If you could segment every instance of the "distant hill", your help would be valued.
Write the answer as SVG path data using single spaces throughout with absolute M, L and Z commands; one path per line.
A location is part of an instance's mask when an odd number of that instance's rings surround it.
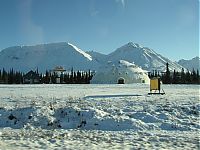
M 195 57 L 189 60 L 186 60 L 182 59 L 178 61 L 178 64 L 182 65 L 182 66 L 191 71 L 192 71 L 194 68 L 196 72 L 197 69 L 200 70 L 200 58 L 199 57 Z

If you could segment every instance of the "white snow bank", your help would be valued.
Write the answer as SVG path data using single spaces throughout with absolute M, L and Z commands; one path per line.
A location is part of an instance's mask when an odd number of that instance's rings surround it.
M 9 127 L 18 129 L 25 128 L 30 126 L 34 128 L 53 129 L 76 129 L 99 130 L 114 131 L 133 130 L 161 130 L 172 131 L 170 130 L 190 131 L 194 130 L 195 131 L 200 130 L 200 126 L 198 123 L 198 119 L 200 111 L 200 104 L 196 103 L 191 104 L 190 102 L 182 103 L 169 102 L 161 101 L 163 102 L 151 101 L 139 101 L 136 99 L 140 99 L 145 96 L 119 96 L 117 97 L 113 97 L 113 98 L 101 96 L 95 97 L 87 97 L 84 99 L 62 99 L 62 101 L 56 100 L 52 102 L 45 102 L 49 100 L 40 99 L 39 103 L 33 104 L 25 104 L 28 106 L 19 107 L 20 105 L 18 102 L 18 107 L 15 106 L 11 108 L 1 107 L 0 110 L 0 127 L 2 128 Z

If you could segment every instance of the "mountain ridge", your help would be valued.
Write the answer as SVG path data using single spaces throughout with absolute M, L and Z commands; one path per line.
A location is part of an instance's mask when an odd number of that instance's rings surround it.
M 190 71 L 192 71 L 194 68 L 195 72 L 198 68 L 199 71 L 200 67 L 200 57 L 197 56 L 193 58 L 188 60 L 182 59 L 177 62 L 177 63 L 181 65 Z
M 116 49 L 116 50 L 105 56 L 107 58 L 103 58 L 107 61 L 104 62 L 111 61 L 126 60 L 126 61 L 137 64 L 139 66 L 144 69 L 150 71 L 155 70 L 162 71 L 160 72 L 165 71 L 167 61 L 169 64 L 169 68 L 172 72 L 174 69 L 180 72 L 183 67 L 167 58 L 155 52 L 154 50 L 147 47 L 143 47 L 142 45 L 136 43 L 130 42 L 126 44 Z M 98 55 L 94 56 L 97 57 Z
M 48 70 L 52 69 L 57 66 L 62 66 L 66 68 L 67 69 L 73 68 L 77 70 L 82 70 L 84 67 L 84 70 L 92 69 L 96 68 L 98 65 L 97 61 L 92 60 L 91 56 L 75 46 L 69 43 L 63 42 L 59 43 L 41 44 L 40 45 L 32 46 L 20 46 L 7 48 L 0 52 L 0 68 L 11 69 L 11 68 L 25 72 L 32 70 L 37 68 L 43 72 L 46 70 Z
M 155 52 L 154 50 L 136 43 L 130 42 L 118 48 L 114 51 L 109 54 L 108 55 L 93 51 L 89 51 L 85 52 L 76 46 L 70 43 L 64 42 L 55 43 L 41 44 L 30 46 L 19 46 L 9 47 L 0 51 L 0 69 L 4 68 L 9 69 L 14 68 L 12 69 L 23 71 L 27 71 L 32 70 L 37 68 L 43 72 L 46 70 L 52 69 L 56 66 L 62 66 L 67 69 L 73 68 L 79 70 L 98 70 L 102 65 L 104 66 L 108 62 L 112 62 L 114 63 L 120 60 L 124 60 L 129 62 L 134 63 L 139 66 L 143 69 L 149 71 L 155 70 L 164 71 L 166 67 L 166 63 L 168 62 L 171 70 L 175 70 L 180 71 L 183 67 L 177 63 L 172 61 L 169 59 Z

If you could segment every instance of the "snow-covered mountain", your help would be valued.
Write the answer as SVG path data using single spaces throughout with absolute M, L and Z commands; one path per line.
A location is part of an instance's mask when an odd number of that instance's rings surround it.
M 194 69 L 197 70 L 197 69 L 200 70 L 200 58 L 198 57 L 196 57 L 189 60 L 186 60 L 182 59 L 178 61 L 178 64 L 182 65 L 182 66 L 191 71 Z
M 37 67 L 42 73 L 43 71 L 52 69 L 56 66 L 62 66 L 66 69 L 71 69 L 72 67 L 76 70 L 81 70 L 96 69 L 99 65 L 99 63 L 95 60 L 93 60 L 91 56 L 75 46 L 69 43 L 61 42 L 63 43 L 57 43 L 45 44 L 33 46 L 20 46 L 7 48 L 1 51 L 0 54 L 0 68 L 3 68 L 8 69 L 13 68 L 14 70 L 18 70 L 26 72 L 32 69 L 36 69 Z
M 73 66 L 74 70 L 95 70 L 97 71 L 100 70 L 107 65 L 108 62 L 116 63 L 120 60 L 124 60 L 128 62 L 133 63 L 145 70 L 150 71 L 154 70 L 165 71 L 166 67 L 166 64 L 168 61 L 170 70 L 174 70 L 181 71 L 182 66 L 177 63 L 170 60 L 162 56 L 151 49 L 144 47 L 140 46 L 139 44 L 135 44 L 131 42 L 117 49 L 113 52 L 107 55 L 99 53 L 94 51 L 86 52 L 69 43 L 62 42 L 60 43 L 56 43 L 44 44 L 33 46 L 19 46 L 7 48 L 1 51 L 0 52 L 0 69 L 4 69 L 8 70 L 12 68 L 15 70 L 19 70 L 25 72 L 32 70 L 36 70 L 38 68 L 40 72 L 43 72 L 54 68 L 57 66 L 61 66 L 68 70 L 70 70 Z
M 100 84 L 98 83 L 109 84 L 115 84 L 119 82 L 119 80 L 123 80 L 124 83 L 147 83 L 147 85 L 150 81 L 149 76 L 148 78 L 148 73 L 136 65 L 132 63 L 130 63 L 124 60 L 118 60 L 120 61 L 113 62 L 109 62 L 106 64 L 101 66 L 97 73 L 93 78 L 91 82 L 91 83 Z
M 141 45 L 130 42 L 129 43 L 117 49 L 113 52 L 108 55 L 107 58 L 108 61 L 112 61 L 125 60 L 132 63 L 133 62 L 144 69 L 150 71 L 154 70 L 165 71 L 166 69 L 166 64 L 168 61 L 169 65 L 169 69 L 172 70 L 176 69 L 177 71 L 181 71 L 182 67 L 182 66 L 175 62 L 173 62 L 167 58 L 166 58 L 161 55 L 157 53 L 153 50 L 149 48 L 141 46 Z

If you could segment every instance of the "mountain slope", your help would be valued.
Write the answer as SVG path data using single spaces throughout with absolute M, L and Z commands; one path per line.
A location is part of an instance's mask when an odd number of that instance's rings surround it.
M 92 56 L 93 59 L 102 64 L 106 63 L 106 61 L 107 55 L 97 52 L 93 51 L 87 51 L 89 52 L 85 52 L 87 53 L 91 56 Z
M 200 58 L 198 57 L 194 57 L 196 58 L 192 58 L 191 60 L 186 60 L 182 59 L 178 61 L 178 64 L 182 65 L 182 66 L 191 71 L 193 70 L 193 67 L 196 71 L 197 69 L 200 70 Z
M 18 70 L 26 72 L 27 71 L 38 68 L 40 72 L 41 71 L 43 72 L 46 70 L 52 69 L 56 66 L 62 66 L 66 69 L 71 69 L 72 67 L 76 70 L 82 70 L 95 69 L 99 64 L 94 60 L 93 60 L 91 56 L 75 46 L 69 43 L 61 42 L 63 43 L 55 43 L 38 45 L 34 46 L 12 47 L 5 49 L 0 52 L 0 68 L 3 68 L 8 69 L 13 68 L 14 70 Z
M 177 71 L 181 71 L 182 67 L 182 66 L 162 56 L 151 49 L 147 48 L 148 47 L 143 47 L 138 44 L 135 44 L 131 42 L 119 48 L 115 51 L 109 54 L 107 58 L 108 61 L 127 60 L 125 61 L 133 62 L 138 65 L 142 67 L 144 69 L 150 71 L 154 70 L 165 71 L 167 61 L 169 64 L 169 69 L 172 70 L 176 69 Z

